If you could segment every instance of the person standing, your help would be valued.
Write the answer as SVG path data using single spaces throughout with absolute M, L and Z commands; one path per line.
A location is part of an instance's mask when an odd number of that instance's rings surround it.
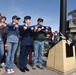
M 20 53 L 19 63 L 19 67 L 21 72 L 30 71 L 27 67 L 27 58 L 29 54 L 31 47 L 33 43 L 33 39 L 32 38 L 33 34 L 31 28 L 31 26 L 29 26 L 31 19 L 31 17 L 29 16 L 25 16 L 24 19 L 24 23 L 23 27 L 20 31 L 20 36 L 22 37 L 21 40 Z
M 18 44 L 19 39 L 18 34 L 19 36 L 19 32 L 18 27 L 19 29 L 18 23 L 20 19 L 21 18 L 15 15 L 12 17 L 12 23 L 8 24 L 7 25 L 7 37 L 6 44 L 8 44 L 8 49 L 6 59 L 6 68 L 5 66 L 6 71 L 8 74 L 13 73 L 14 73 L 13 67 L 14 63 L 14 58 L 15 54 Z M 12 27 L 11 28 L 11 26 L 12 26 Z
M 56 44 L 58 41 L 59 36 L 57 31 L 55 31 L 54 34 L 54 43 Z
M 44 48 L 44 44 L 45 38 L 47 34 L 48 31 L 44 25 L 43 27 L 43 21 L 45 21 L 41 18 L 38 18 L 37 23 L 37 25 L 35 25 L 34 34 L 34 49 L 33 62 L 33 67 L 31 68 L 36 69 L 36 65 L 37 66 L 41 69 L 43 69 L 42 62 L 42 57 Z
M 6 19 L 6 17 L 5 16 L 1 16 L 0 21 L 0 68 L 1 66 L 1 61 L 4 55 L 4 38 L 3 40 L 4 36 L 4 27 Z

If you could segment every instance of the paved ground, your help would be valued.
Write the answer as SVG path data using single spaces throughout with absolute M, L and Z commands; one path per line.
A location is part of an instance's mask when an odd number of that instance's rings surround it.
M 74 71 L 64 74 L 59 72 L 45 67 L 45 65 L 46 61 L 45 63 L 46 58 L 44 58 L 44 64 L 43 62 L 44 66 L 44 70 L 40 70 L 39 68 L 36 68 L 36 70 L 33 70 L 31 66 L 29 64 L 28 67 L 30 70 L 30 72 L 26 72 L 24 73 L 20 72 L 20 71 L 15 64 L 14 67 L 15 73 L 13 74 L 9 74 L 12 75 L 76 75 L 76 71 Z M 3 68 L 0 73 L 0 75 L 9 75 L 5 72 L 4 68 Z
M 1 70 L 0 68 L 0 75 L 2 75 L 5 71 L 3 67 Z
M 64 75 L 60 73 L 53 70 L 50 70 L 45 68 L 44 70 L 41 70 L 37 68 L 36 70 L 32 70 L 32 68 L 29 66 L 30 69 L 30 72 L 25 72 L 25 73 L 20 72 L 19 69 L 17 67 L 14 67 L 15 73 L 14 74 L 10 74 L 10 75 Z M 74 72 L 70 74 L 68 74 L 68 75 L 76 75 L 76 73 Z M 7 73 L 5 73 L 1 75 L 9 75 Z M 67 75 L 67 74 L 66 75 Z

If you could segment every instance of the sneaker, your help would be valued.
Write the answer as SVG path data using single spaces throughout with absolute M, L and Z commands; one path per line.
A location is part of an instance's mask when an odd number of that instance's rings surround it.
M 6 66 L 5 63 L 2 63 L 1 66 L 5 67 Z
M 32 69 L 36 69 L 36 65 L 33 65 Z
M 14 73 L 14 70 L 12 69 L 10 69 L 11 73 Z
M 23 68 L 27 71 L 30 71 L 27 67 Z
M 9 68 L 8 70 L 5 71 L 9 74 L 11 73 L 10 69 Z
M 43 66 L 38 66 L 38 68 L 43 69 L 44 69 Z

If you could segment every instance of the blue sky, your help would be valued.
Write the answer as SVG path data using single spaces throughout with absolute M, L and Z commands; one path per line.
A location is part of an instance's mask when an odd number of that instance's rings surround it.
M 40 17 L 42 17 L 44 20 L 44 25 L 50 26 L 50 27 L 54 29 L 52 30 L 58 30 L 59 28 L 59 20 L 60 14 L 59 16 L 60 12 L 60 0 L 0 0 L 0 14 L 1 12 L 3 16 L 4 14 L 7 18 L 7 23 L 11 22 L 11 19 L 13 15 L 17 15 L 21 17 L 21 19 L 19 23 L 22 24 L 23 24 L 23 20 L 24 16 L 29 15 L 32 17 L 31 24 L 31 25 L 35 25 L 37 23 L 37 19 Z M 76 9 L 76 0 L 67 0 L 67 12 L 71 11 L 72 10 Z M 67 17 L 68 19 L 71 17 Z

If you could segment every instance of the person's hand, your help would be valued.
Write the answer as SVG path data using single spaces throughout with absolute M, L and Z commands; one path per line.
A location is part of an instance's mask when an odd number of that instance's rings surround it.
M 15 28 L 19 28 L 19 26 L 17 25 L 15 25 Z
M 4 28 L 5 27 L 8 26 L 4 23 L 2 24 Z
M 23 27 L 25 31 L 27 28 L 26 26 Z
M 34 30 L 35 31 L 37 31 L 38 27 L 36 26 Z
M 48 45 L 50 43 L 47 41 L 44 43 Z
M 4 23 L 0 23 L 0 26 L 6 27 L 6 24 Z
M 41 28 L 38 28 L 37 32 L 38 30 L 38 32 L 41 31 Z
M 35 29 L 37 30 L 38 27 L 36 25 Z
M 49 33 L 48 35 L 47 33 L 47 37 L 50 37 Z
M 45 32 L 48 33 L 49 31 L 50 30 L 46 29 Z

